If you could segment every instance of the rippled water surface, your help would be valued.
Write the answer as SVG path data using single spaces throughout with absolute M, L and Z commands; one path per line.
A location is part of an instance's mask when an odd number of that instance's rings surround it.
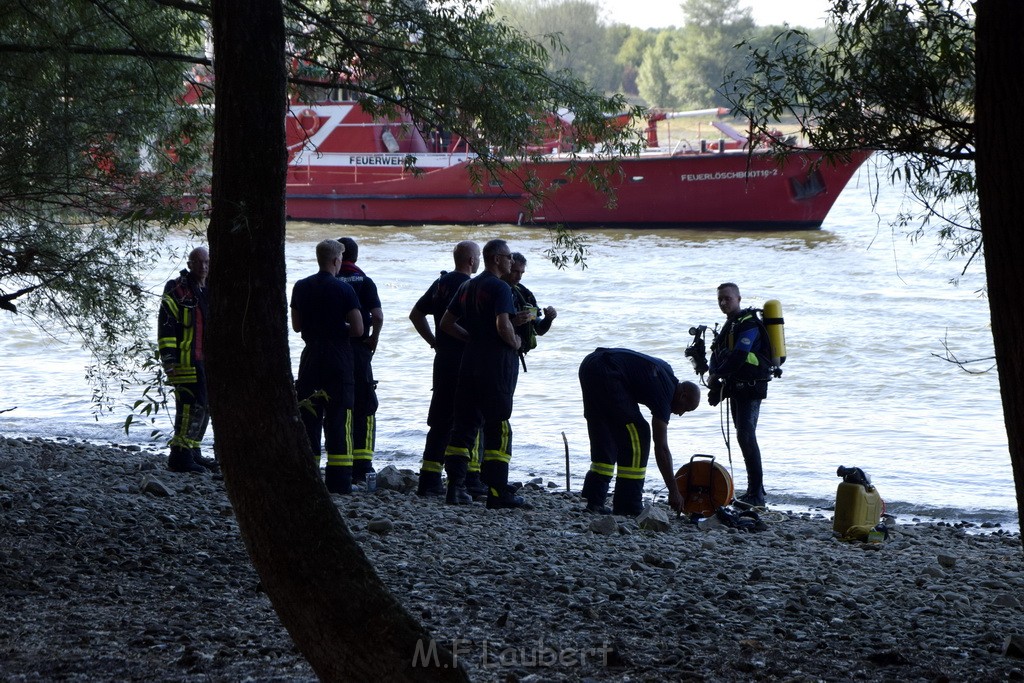
M 344 227 L 290 223 L 287 242 L 289 284 L 315 271 L 314 244 L 322 238 L 350 235 L 360 243 L 360 264 L 379 285 L 386 321 L 374 368 L 379 385 L 378 460 L 418 470 L 430 392 L 430 351 L 406 319 L 411 306 L 441 270 L 451 268 L 451 248 L 458 240 L 503 238 L 530 259 L 524 281 L 543 305 L 559 309 L 555 325 L 528 357 L 528 373 L 521 374 L 513 418 L 513 474 L 520 477 L 536 475 L 564 484 L 567 435 L 573 488 L 579 488 L 590 460 L 576 371 L 580 360 L 596 346 L 624 346 L 666 359 L 681 380 L 695 377 L 683 354 L 689 326 L 721 322 L 714 291 L 722 280 L 740 283 L 744 305 L 759 306 L 774 297 L 784 306 L 788 355 L 783 378 L 772 382 L 759 427 L 770 503 L 816 507 L 834 502 L 837 465 L 860 466 L 871 474 L 890 510 L 905 519 L 921 516 L 1015 524 L 1015 502 L 996 374 L 969 375 L 941 358 L 944 342 L 962 359 L 992 356 L 988 301 L 978 294 L 985 281 L 979 264 L 952 286 L 964 264 L 945 260 L 930 240 L 915 245 L 886 227 L 900 200 L 884 193 L 874 214 L 864 169 L 842 195 L 820 231 L 749 233 L 617 229 L 586 232 L 589 250 L 587 269 L 558 271 L 544 259 L 550 240 L 547 230 L 505 226 L 396 228 Z M 0 411 L 0 429 L 4 434 L 59 435 L 120 442 L 145 440 L 149 430 L 120 431 L 123 413 L 94 418 L 84 371 L 88 356 L 4 314 L 1 346 L 5 361 L 0 370 Z M 704 405 L 698 412 L 672 418 L 669 440 L 678 466 L 695 453 L 708 453 L 728 462 L 719 409 Z M 744 481 L 741 455 L 734 445 L 732 456 L 739 487 Z M 652 458 L 648 481 L 652 493 L 660 487 Z M 293 365 L 297 364 L 302 341 L 293 334 Z

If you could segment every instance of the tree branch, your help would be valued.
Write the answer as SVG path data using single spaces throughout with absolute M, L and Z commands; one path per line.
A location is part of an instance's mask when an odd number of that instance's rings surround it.
M 31 54 L 69 53 L 73 54 L 105 56 L 133 57 L 147 60 L 154 59 L 212 66 L 212 60 L 205 57 L 173 52 L 155 51 L 144 51 L 134 48 L 102 48 L 89 46 L 22 45 L 18 44 L 0 43 L 0 53 Z
M 162 6 L 181 10 L 185 12 L 197 14 L 207 17 L 212 17 L 212 12 L 209 6 L 197 3 L 189 2 L 185 0 L 150 0 L 155 3 Z
M 995 356 L 984 357 L 980 358 L 963 360 L 958 358 L 951 350 L 948 344 L 948 338 L 945 338 L 942 343 L 945 353 L 944 355 L 933 353 L 931 355 L 956 365 L 963 371 L 968 374 L 977 375 L 986 374 L 996 367 Z M 965 367 L 970 363 L 989 362 L 990 366 L 983 370 L 972 370 Z

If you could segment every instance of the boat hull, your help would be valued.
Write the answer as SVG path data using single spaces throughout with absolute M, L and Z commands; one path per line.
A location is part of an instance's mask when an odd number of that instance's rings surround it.
M 832 164 L 815 151 L 802 150 L 789 155 L 783 163 L 767 155 L 741 152 L 662 154 L 620 159 L 615 167 L 608 160 L 578 161 L 578 167 L 594 164 L 608 171 L 614 199 L 584 180 L 573 176 L 569 159 L 551 158 L 526 164 L 515 172 L 504 172 L 498 180 L 475 182 L 469 161 L 442 154 L 418 155 L 431 166 L 418 172 L 403 170 L 399 162 L 405 155 L 381 153 L 349 158 L 353 162 L 345 166 L 290 164 L 287 191 L 287 212 L 290 219 L 359 224 L 479 224 L 498 223 L 582 226 L 631 226 L 765 230 L 819 229 L 838 196 L 870 152 L 856 152 L 848 162 Z M 533 174 L 548 191 L 539 203 L 524 188 L 523 180 Z
M 362 224 L 523 224 L 581 226 L 647 226 L 748 229 L 818 229 L 843 188 L 870 153 L 858 152 L 847 162 L 830 164 L 813 150 L 797 150 L 781 161 L 765 153 L 747 153 L 734 144 L 702 142 L 677 153 L 657 147 L 652 137 L 649 149 L 640 155 L 615 159 L 560 154 L 568 130 L 559 127 L 534 150 L 544 155 L 492 177 L 476 160 L 463 140 L 434 129 L 426 133 L 403 111 L 386 118 L 371 115 L 356 101 L 331 101 L 308 106 L 292 105 L 286 124 L 288 153 L 287 214 L 290 219 Z M 589 173 L 606 179 L 610 193 L 603 192 L 583 177 Z

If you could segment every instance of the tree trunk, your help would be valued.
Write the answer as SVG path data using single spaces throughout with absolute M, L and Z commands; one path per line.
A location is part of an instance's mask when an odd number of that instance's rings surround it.
M 1024 89 L 1020 83 L 1020 66 L 1024 61 L 1024 3 L 1013 0 L 979 0 L 976 4 L 976 93 L 975 110 L 977 150 L 976 171 L 992 327 L 1004 417 L 1014 478 L 1020 525 L 1024 530 L 1024 345 L 1024 309 L 1019 302 L 1024 289 L 1024 233 L 1021 228 L 1021 199 L 1024 195 L 1024 138 L 1018 132 L 1020 115 L 1024 108 Z
M 211 313 L 206 338 L 211 413 L 216 434 L 215 450 L 222 465 L 226 487 L 246 546 L 267 595 L 296 644 L 322 680 L 467 680 L 445 649 L 430 650 L 430 636 L 387 591 L 348 530 L 320 479 L 299 417 L 289 359 L 284 243 L 286 73 L 282 8 L 279 0 L 214 0 L 213 23 L 216 63 L 216 108 L 213 171 L 213 212 L 209 230 L 211 258 Z M 418 642 L 422 652 L 437 653 L 437 658 L 415 660 Z

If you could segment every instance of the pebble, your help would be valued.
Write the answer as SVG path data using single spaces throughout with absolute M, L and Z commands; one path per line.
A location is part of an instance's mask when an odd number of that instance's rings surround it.
M 659 506 L 647 530 L 632 518 L 584 514 L 582 499 L 534 476 L 527 485 L 530 510 L 487 511 L 481 503 L 457 507 L 413 495 L 415 474 L 390 470 L 378 476 L 378 491 L 331 498 L 379 575 L 411 613 L 446 647 L 457 646 L 471 679 L 478 681 L 765 681 L 1022 680 L 1024 652 L 1024 555 L 1019 534 L 936 524 L 901 524 L 879 545 L 835 540 L 828 517 L 769 512 L 765 531 L 747 532 L 713 524 L 694 525 Z M 247 557 L 223 484 L 208 475 L 169 473 L 164 453 L 84 443 L 0 437 L 0 678 L 5 680 L 312 681 L 317 679 L 282 627 Z

